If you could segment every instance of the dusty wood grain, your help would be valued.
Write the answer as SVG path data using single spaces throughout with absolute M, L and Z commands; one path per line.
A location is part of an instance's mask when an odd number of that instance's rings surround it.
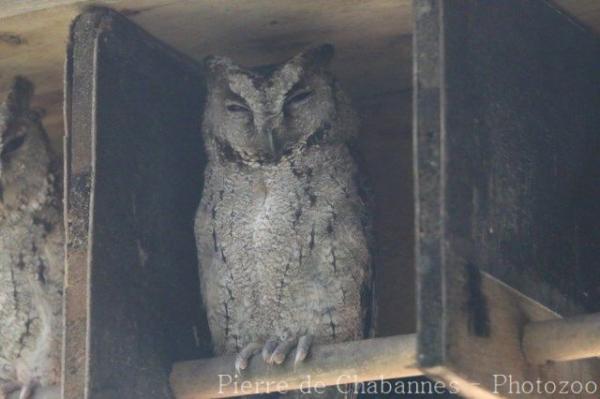
M 2 0 L 0 3 L 1 6 L 0 11 L 0 18 L 4 18 L 22 14 L 29 13 L 54 7 L 62 5 L 74 4 L 83 1 L 81 0 L 10 0 Z
M 42 387 L 44 388 L 39 388 L 34 391 L 33 395 L 29 399 L 61 399 L 60 388 L 56 387 Z M 14 392 L 9 395 L 7 399 L 19 399 L 20 393 L 18 392 Z
M 412 31 L 412 6 L 410 0 L 371 0 L 367 1 L 345 0 L 328 1 L 326 8 L 320 1 L 258 1 L 230 2 L 167 0 L 105 0 L 94 4 L 107 4 L 123 12 L 150 32 L 186 54 L 198 59 L 209 53 L 232 54 L 246 63 L 270 62 L 289 55 L 308 42 L 328 41 L 338 44 L 339 59 L 337 66 L 345 83 L 359 93 L 365 89 L 394 90 L 411 86 L 410 35 Z M 50 133 L 54 148 L 60 152 L 63 129 L 61 110 L 62 72 L 68 27 L 71 21 L 89 1 L 67 0 L 2 0 L 0 12 L 0 97 L 4 96 L 7 85 L 14 74 L 24 74 L 33 80 L 37 87 L 36 105 L 47 109 L 46 126 Z M 600 3 L 594 0 L 555 0 L 559 6 L 600 33 Z
M 410 86 L 411 68 L 411 1 L 407 0 L 330 0 L 326 7 L 318 0 L 300 1 L 289 0 L 271 1 L 250 0 L 241 2 L 234 1 L 131 0 L 109 1 L 112 7 L 122 12 L 152 34 L 184 53 L 198 60 L 212 53 L 232 56 L 241 63 L 258 64 L 282 60 L 308 45 L 320 42 L 332 42 L 338 47 L 334 69 L 353 96 L 369 96 L 401 90 Z M 68 5 L 53 7 L 1 19 L 0 26 L 0 96 L 4 95 L 8 83 L 14 74 L 26 74 L 37 86 L 36 106 L 47 109 L 46 125 L 56 149 L 61 151 L 60 141 L 63 133 L 61 112 L 62 74 L 68 27 L 71 21 L 89 1 L 75 2 L 70 0 Z
M 206 322 L 202 320 L 197 276 L 196 253 L 191 222 L 199 200 L 203 171 L 203 152 L 198 127 L 204 90 L 199 65 L 155 40 L 125 18 L 107 9 L 96 9 L 81 15 L 73 26 L 67 77 L 66 119 L 69 126 L 67 146 L 67 212 L 69 235 L 67 263 L 66 327 L 64 399 L 169 398 L 168 375 L 172 362 L 205 356 L 209 342 Z
M 397 336 L 318 346 L 314 347 L 305 362 L 296 366 L 293 365 L 293 354 L 280 366 L 268 366 L 259 355 L 250 361 L 249 367 L 240 374 L 236 372 L 234 365 L 235 355 L 175 364 L 170 378 L 173 391 L 177 399 L 202 399 L 237 396 L 338 385 L 342 388 L 342 384 L 417 376 L 423 374 L 416 367 L 416 334 Z
M 481 293 L 486 302 L 490 334 L 486 336 L 475 336 L 470 329 L 470 316 L 460 301 L 450 301 L 448 312 L 454 316 L 448 318 L 446 342 L 449 348 L 445 365 L 424 370 L 430 375 L 440 378 L 448 384 L 455 384 L 465 398 L 483 399 L 503 397 L 508 398 L 596 398 L 598 393 L 579 395 L 573 392 L 562 394 L 543 391 L 529 393 L 519 392 L 508 381 L 512 381 L 520 387 L 529 382 L 568 381 L 577 381 L 597 383 L 600 376 L 600 370 L 597 360 L 584 360 L 575 362 L 553 363 L 538 366 L 529 363 L 525 357 L 521 345 L 522 331 L 529 322 L 560 319 L 558 315 L 542 305 L 528 298 L 486 273 L 481 273 Z M 460 299 L 469 278 L 466 273 L 452 277 L 448 296 Z
M 568 361 L 596 357 L 600 357 L 600 314 L 588 314 L 564 319 L 543 321 L 526 325 L 524 330 L 523 349 L 529 362 L 536 364 L 543 364 L 550 361 Z
M 455 384 L 466 398 L 508 397 L 513 385 L 496 386 L 497 379 L 512 378 L 517 384 L 558 380 L 596 382 L 600 374 L 591 360 L 535 367 L 527 362 L 521 350 L 521 333 L 528 322 L 572 315 L 586 307 L 591 311 L 598 308 L 598 259 L 592 250 L 597 247 L 597 207 L 592 203 L 598 194 L 591 175 L 596 160 L 599 94 L 597 90 L 598 53 L 597 39 L 544 2 L 443 0 L 420 0 L 415 2 L 415 108 L 416 235 L 417 247 L 419 361 L 426 373 Z M 559 393 L 535 391 L 510 396 L 542 398 L 561 397 Z M 567 397 L 586 397 L 572 391 Z

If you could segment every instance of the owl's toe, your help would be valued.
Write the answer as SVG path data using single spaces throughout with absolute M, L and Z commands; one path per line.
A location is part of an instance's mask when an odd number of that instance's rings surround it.
M 238 354 L 235 361 L 235 367 L 238 372 L 247 368 L 250 358 L 261 351 L 263 347 L 260 343 L 250 343 L 243 348 Z
M 312 343 L 313 339 L 312 335 L 305 335 L 300 337 L 297 347 L 294 362 L 295 366 L 296 365 L 304 361 L 308 354 Z
M 296 344 L 297 340 L 292 337 L 281 340 L 273 352 L 271 356 L 271 364 L 273 363 L 278 365 L 283 363 L 288 354 L 291 350 Z
M 19 395 L 19 399 L 31 399 L 33 396 L 34 391 L 37 386 L 38 385 L 36 380 L 31 380 L 24 384 L 21 388 L 21 390 Z
M 262 349 L 262 356 L 264 361 L 268 364 L 272 364 L 272 356 L 279 343 L 279 339 L 272 338 L 267 341 Z

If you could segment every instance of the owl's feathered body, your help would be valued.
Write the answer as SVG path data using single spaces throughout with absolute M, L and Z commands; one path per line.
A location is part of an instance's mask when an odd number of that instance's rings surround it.
M 21 390 L 21 397 L 26 398 L 39 386 L 55 386 L 60 384 L 60 360 L 62 333 L 62 300 L 64 257 L 64 242 L 60 194 L 52 168 L 53 161 L 46 135 L 36 113 L 28 109 L 33 86 L 20 77 L 15 82 L 7 101 L 0 106 L 0 149 L 1 153 L 0 166 L 0 389 L 0 397 L 14 391 Z
M 357 133 L 358 124 L 349 101 L 324 67 L 331 55 L 329 47 L 320 47 L 305 52 L 283 64 L 269 68 L 245 69 L 236 66 L 226 59 L 209 60 L 209 89 L 203 125 L 205 144 L 209 158 L 201 203 L 197 213 L 195 227 L 199 257 L 202 292 L 216 354 L 233 353 L 254 342 L 264 342 L 277 337 L 312 335 L 316 344 L 361 339 L 368 327 L 371 281 L 371 256 L 369 250 L 369 213 L 361 194 L 361 174 L 349 146 Z
M 202 272 L 202 289 L 217 353 L 236 352 L 251 342 L 264 341 L 273 336 L 282 336 L 288 330 L 296 335 L 313 334 L 317 342 L 329 342 L 359 339 L 363 336 L 366 310 L 363 300 L 369 275 L 369 255 L 364 228 L 365 208 L 358 195 L 355 166 L 348 150 L 342 143 L 323 148 L 307 149 L 301 156 L 289 158 L 275 166 L 245 167 L 234 164 L 209 166 L 206 176 L 204 195 L 197 219 L 197 230 Z

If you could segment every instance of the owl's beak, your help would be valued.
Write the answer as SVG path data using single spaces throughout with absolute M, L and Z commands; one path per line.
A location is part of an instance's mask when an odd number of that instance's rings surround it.
M 279 157 L 280 147 L 278 141 L 278 135 L 279 115 L 276 114 L 266 118 L 260 127 L 261 134 L 263 135 L 265 141 L 265 145 L 271 159 L 276 161 Z
M 273 129 L 271 129 L 266 133 L 267 135 L 269 146 L 270 151 L 273 156 L 275 156 L 277 151 L 276 152 L 275 139 L 275 133 Z

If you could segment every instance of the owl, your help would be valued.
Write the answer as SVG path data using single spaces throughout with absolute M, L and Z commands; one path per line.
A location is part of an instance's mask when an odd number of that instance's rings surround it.
M 58 388 L 60 381 L 60 356 L 61 350 L 63 273 L 64 269 L 63 230 L 60 193 L 52 168 L 57 165 L 51 153 L 48 140 L 37 113 L 30 108 L 30 100 L 33 93 L 33 85 L 23 78 L 16 78 L 7 99 L 0 107 L 0 397 L 37 398 L 58 398 Z
M 216 354 L 237 353 L 235 365 L 238 370 L 246 368 L 251 356 L 259 356 L 270 365 L 282 364 L 288 355 L 297 363 L 306 359 L 311 345 L 361 339 L 369 331 L 372 307 L 372 257 L 369 244 L 370 220 L 361 171 L 352 147 L 358 132 L 358 120 L 349 100 L 327 68 L 333 56 L 333 46 L 327 44 L 311 48 L 281 64 L 247 68 L 235 65 L 229 58 L 211 56 L 205 60 L 208 90 L 202 126 L 206 153 L 208 158 L 202 198 L 195 219 L 195 228 L 202 295 Z

